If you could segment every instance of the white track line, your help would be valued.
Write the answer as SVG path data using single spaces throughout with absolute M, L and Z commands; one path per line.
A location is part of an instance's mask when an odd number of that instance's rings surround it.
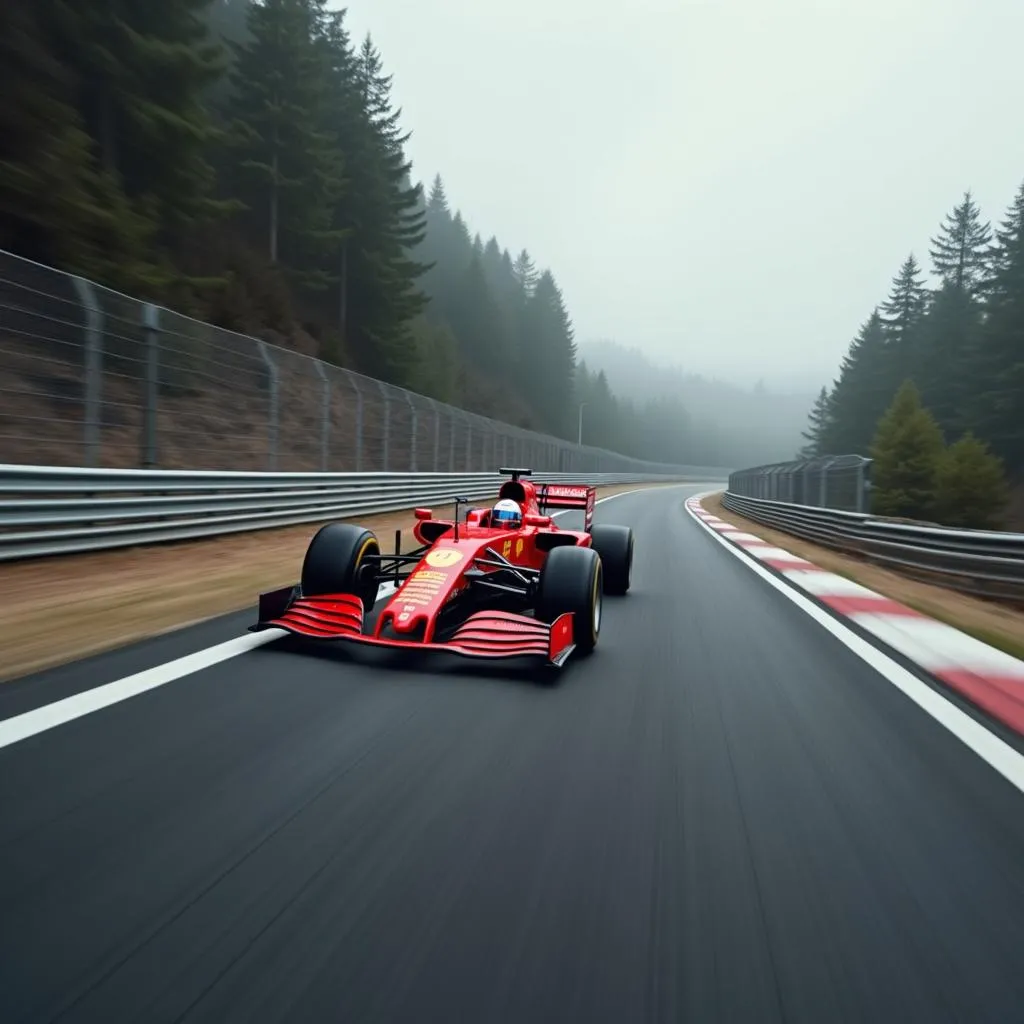
M 255 633 L 250 633 L 65 698 L 0 722 L 0 749 L 47 730 L 84 716 L 252 650 L 285 635 L 283 630 L 273 629 Z M 393 583 L 385 583 L 378 589 L 378 600 L 397 590 Z
M 1024 792 L 1024 758 L 1021 754 L 881 650 L 847 627 L 811 600 L 767 570 L 753 558 L 721 536 L 687 506 L 687 514 L 721 546 L 802 610 L 948 730 L 1021 791 Z M 696 496 L 696 500 L 708 497 L 713 491 Z
M 245 635 L 70 696 L 5 720 L 0 720 L 0 749 L 40 733 L 166 684 L 185 676 L 246 653 L 285 635 L 283 630 L 274 629 Z M 394 592 L 397 588 L 393 582 L 381 584 L 377 597 L 378 601 Z M 636 488 L 597 500 L 596 505 L 647 489 Z M 559 515 L 580 510 L 568 509 L 554 514 Z

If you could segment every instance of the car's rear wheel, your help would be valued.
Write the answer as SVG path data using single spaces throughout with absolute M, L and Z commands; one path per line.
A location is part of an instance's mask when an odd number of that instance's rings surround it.
M 563 546 L 554 548 L 549 554 L 541 574 L 535 611 L 539 619 L 550 624 L 560 615 L 569 612 L 573 613 L 573 630 L 576 649 L 580 654 L 588 654 L 594 649 L 600 632 L 603 596 L 601 559 L 593 548 Z
M 609 524 L 600 524 L 592 527 L 591 542 L 593 549 L 597 551 L 602 561 L 605 593 L 616 595 L 625 595 L 630 588 L 634 546 L 634 536 L 631 527 Z
M 371 531 L 346 523 L 332 523 L 321 527 L 309 544 L 302 567 L 301 586 L 303 595 L 308 597 L 344 593 L 360 596 L 367 611 L 374 606 L 378 589 L 379 562 L 366 556 L 380 555 L 379 541 Z

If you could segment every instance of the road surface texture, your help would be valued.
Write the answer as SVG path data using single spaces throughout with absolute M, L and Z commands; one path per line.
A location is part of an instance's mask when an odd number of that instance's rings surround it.
M 0 1022 L 522 1022 L 639 1024 L 688 1021 L 1008 1022 L 1024 1018 L 1024 795 L 822 628 L 721 548 L 682 508 L 693 487 L 632 494 L 600 505 L 597 519 L 632 524 L 637 536 L 633 591 L 606 603 L 600 646 L 592 658 L 569 665 L 554 689 L 506 672 L 375 667 L 375 656 L 310 656 L 274 643 L 0 749 Z M 235 616 L 2 688 L 0 719 L 241 633 L 252 616 Z

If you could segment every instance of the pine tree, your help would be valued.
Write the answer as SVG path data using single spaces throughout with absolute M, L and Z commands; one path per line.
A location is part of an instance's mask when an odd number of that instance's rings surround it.
M 266 0 L 249 8 L 249 43 L 236 46 L 236 66 L 231 113 L 236 135 L 236 179 L 239 192 L 251 212 L 250 222 L 272 263 L 281 263 L 306 285 L 322 285 L 333 276 L 323 268 L 336 243 L 331 233 L 334 210 L 343 190 L 343 169 L 335 141 L 324 129 L 331 82 L 325 51 L 316 42 L 326 17 L 324 0 Z
M 908 380 L 902 385 L 878 426 L 871 452 L 873 460 L 873 509 L 876 514 L 887 516 L 926 519 L 934 514 L 935 508 L 937 467 L 944 447 L 940 428 L 931 415 L 921 404 L 917 388 Z
M 574 331 L 560 290 L 551 272 L 546 269 L 538 278 L 528 302 L 526 313 L 526 331 L 520 338 L 520 372 L 523 380 L 528 381 L 529 395 L 544 428 L 560 436 L 569 436 L 570 426 L 565 407 L 566 398 L 571 394 L 575 363 Z
M 978 302 L 969 291 L 947 281 L 936 293 L 921 327 L 921 353 L 915 373 L 923 399 L 934 414 L 945 432 L 952 435 L 964 429 L 969 396 L 969 376 L 971 360 L 976 349 L 982 311 Z
M 533 261 L 527 250 L 523 249 L 516 258 L 513 265 L 513 271 L 520 288 L 526 298 L 531 297 L 538 283 L 538 274 Z
M 827 387 L 822 387 L 809 416 L 808 428 L 800 435 L 808 442 L 799 453 L 801 458 L 812 458 L 825 454 L 822 444 L 831 426 L 832 416 L 832 408 Z
M 993 451 L 1013 474 L 1024 473 L 1024 185 L 1022 183 L 1003 222 L 997 232 L 993 256 L 993 274 L 986 286 L 986 315 L 977 345 L 972 352 L 967 372 L 972 399 L 968 424 L 991 445 Z
M 434 176 L 428 200 L 428 210 L 442 212 L 450 215 L 446 193 L 441 175 L 439 173 Z
M 1004 524 L 1003 515 L 1009 500 L 1009 491 L 1002 465 L 983 443 L 969 433 L 945 450 L 938 462 L 936 477 L 936 514 L 938 521 L 948 526 L 972 529 L 998 529 Z
M 136 214 L 153 221 L 160 242 L 176 250 L 184 245 L 195 226 L 219 212 L 212 199 L 213 171 L 206 157 L 215 132 L 205 102 L 207 88 L 219 78 L 224 68 L 221 46 L 207 35 L 205 16 L 211 0 L 163 0 L 159 3 L 139 3 L 132 0 L 94 0 L 87 4 L 69 0 L 52 0 L 56 54 L 75 78 L 79 106 L 90 134 L 96 139 L 103 169 L 120 183 Z
M 501 312 L 489 288 L 480 259 L 474 254 L 460 281 L 450 320 L 451 326 L 458 341 L 463 360 L 475 368 L 491 374 L 498 380 L 507 369 L 508 344 Z
M 819 441 L 822 450 L 835 454 L 862 454 L 868 449 L 879 419 L 891 400 L 893 392 L 887 360 L 885 328 L 877 308 L 862 326 L 857 336 L 851 344 L 830 397 L 830 418 L 823 427 Z
M 964 193 L 963 201 L 947 215 L 938 235 L 931 240 L 930 254 L 935 272 L 942 277 L 944 284 L 972 294 L 985 276 L 987 253 L 992 238 L 990 224 L 981 222 L 980 211 L 969 190 Z
M 893 391 L 899 382 L 913 376 L 918 364 L 921 323 L 927 308 L 927 292 L 920 278 L 921 270 L 912 252 L 904 262 L 894 280 L 889 297 L 881 308 L 883 322 L 886 328 L 887 346 L 887 361 L 889 365 L 890 381 Z
M 420 186 L 411 182 L 404 146 L 409 136 L 399 128 L 401 110 L 392 108 L 391 76 L 384 74 L 381 57 L 370 36 L 366 36 L 354 60 L 360 119 L 353 127 L 351 164 L 348 174 L 352 199 L 343 204 L 342 222 L 353 232 L 348 267 L 351 301 L 351 335 L 364 372 L 403 386 L 415 386 L 415 343 L 408 325 L 428 304 L 418 282 L 428 265 L 413 258 L 425 239 L 427 213 Z
M 144 281 L 151 275 L 143 254 L 148 243 L 152 243 L 155 225 L 137 217 L 114 180 L 97 166 L 93 144 L 75 107 L 75 76 L 57 60 L 41 6 L 34 0 L 10 0 L 5 11 L 5 29 L 0 35 L 0 89 L 5 97 L 18 97 L 18 101 L 0 105 L 0 223 L 4 233 L 3 245 L 36 260 L 132 288 L 143 284 L 133 273 L 142 268 Z

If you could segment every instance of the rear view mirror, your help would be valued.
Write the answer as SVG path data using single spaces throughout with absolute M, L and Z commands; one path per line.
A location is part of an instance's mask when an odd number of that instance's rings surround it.
M 420 521 L 428 520 L 432 519 L 432 509 L 428 508 L 416 508 L 414 511 L 415 518 Z
M 529 526 L 542 527 L 548 525 L 550 521 L 550 517 L 536 514 L 525 514 L 523 521 L 524 525 Z

